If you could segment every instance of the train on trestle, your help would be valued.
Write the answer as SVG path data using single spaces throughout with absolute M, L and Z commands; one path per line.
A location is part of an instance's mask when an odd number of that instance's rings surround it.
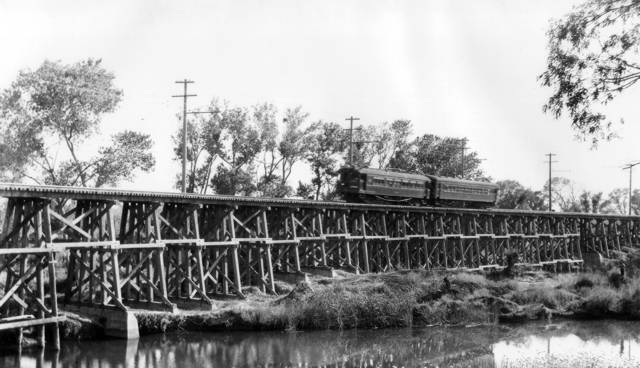
M 347 166 L 340 169 L 337 190 L 347 202 L 406 205 L 471 208 L 486 208 L 493 207 L 497 201 L 498 186 L 493 183 L 465 180 L 454 178 L 409 173 L 395 170 L 387 170 Z

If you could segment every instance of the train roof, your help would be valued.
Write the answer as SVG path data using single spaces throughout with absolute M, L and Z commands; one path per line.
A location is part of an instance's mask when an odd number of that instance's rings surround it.
M 360 168 L 356 170 L 363 174 L 371 175 L 392 176 L 394 177 L 429 182 L 432 181 L 426 176 L 418 174 L 408 173 L 400 171 L 386 170 L 381 169 L 365 168 Z
M 432 175 L 426 175 L 431 179 L 438 182 L 454 184 L 454 183 L 461 184 L 472 187 L 481 187 L 485 188 L 488 187 L 497 189 L 498 185 L 490 182 L 486 182 L 469 180 L 447 177 L 443 177 Z
M 370 175 L 391 176 L 399 178 L 424 181 L 429 182 L 434 181 L 453 184 L 455 183 L 464 185 L 469 187 L 492 188 L 498 189 L 498 185 L 490 182 L 474 181 L 448 177 L 444 177 L 428 174 L 426 175 L 409 173 L 401 171 L 367 168 L 357 168 L 346 166 L 341 169 L 357 170 L 360 173 Z

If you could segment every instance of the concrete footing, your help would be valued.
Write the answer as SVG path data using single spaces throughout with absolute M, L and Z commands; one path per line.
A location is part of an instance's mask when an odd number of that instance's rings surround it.
M 274 275 L 275 280 L 284 282 L 292 284 L 296 284 L 300 282 L 308 282 L 309 275 L 305 272 L 295 273 L 278 272 L 274 273 Z
M 360 274 L 355 270 L 349 270 L 337 269 L 326 267 L 302 267 L 300 272 L 287 273 L 283 272 L 274 273 L 275 280 L 296 284 L 300 282 L 308 282 L 310 277 L 317 276 L 331 278 L 343 277 L 347 274 L 352 275 Z
M 324 277 L 334 278 L 338 276 L 338 274 L 335 269 L 331 268 L 303 268 L 302 270 L 303 272 L 308 274 L 313 275 Z
M 91 307 L 87 306 L 79 306 L 71 304 L 62 306 L 64 310 L 89 317 L 103 324 L 106 336 L 124 339 L 136 339 L 140 337 L 137 319 L 132 311 L 125 311 L 117 309 Z

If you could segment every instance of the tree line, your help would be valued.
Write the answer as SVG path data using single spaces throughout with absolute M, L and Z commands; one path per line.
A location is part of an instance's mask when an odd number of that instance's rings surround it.
M 300 106 L 288 108 L 281 112 L 271 103 L 261 103 L 248 107 L 232 106 L 228 103 L 214 98 L 207 108 L 212 114 L 197 116 L 187 122 L 187 192 L 204 194 L 209 193 L 278 197 L 295 196 L 318 199 L 331 199 L 335 197 L 335 184 L 340 166 L 350 163 L 350 132 L 339 123 L 320 120 L 310 122 L 309 115 Z M 476 152 L 467 152 L 462 165 L 462 148 L 466 143 L 466 138 L 451 138 L 428 134 L 416 137 L 412 136 L 412 121 L 399 119 L 394 121 L 354 127 L 353 165 L 359 167 L 392 168 L 402 170 L 473 179 L 486 179 Z M 181 122 L 173 136 L 175 160 L 183 161 L 183 131 Z M 309 181 L 298 181 L 297 185 L 291 185 L 291 175 L 295 167 L 305 166 L 311 174 Z M 177 173 L 174 187 L 181 188 L 181 174 Z
M 89 187 L 119 186 L 123 181 L 132 181 L 138 173 L 152 171 L 156 163 L 151 151 L 153 143 L 149 134 L 127 130 L 114 134 L 108 143 L 98 148 L 93 155 L 82 154 L 86 140 L 97 135 L 104 115 L 116 110 L 124 93 L 114 85 L 114 75 L 103 67 L 101 61 L 90 59 L 73 64 L 45 61 L 36 71 L 22 71 L 11 85 L 0 93 L 0 180 L 5 181 L 28 181 L 38 184 L 67 185 Z M 187 191 L 191 193 L 281 197 L 296 197 L 331 200 L 336 198 L 335 186 L 339 168 L 349 162 L 350 132 L 343 127 L 347 124 L 312 119 L 300 106 L 280 110 L 272 103 L 260 103 L 249 107 L 237 106 L 214 98 L 206 108 L 213 114 L 195 116 L 188 120 L 187 139 Z M 412 122 L 404 118 L 392 121 L 354 127 L 353 165 L 478 180 L 492 180 L 482 170 L 477 152 L 471 151 L 463 155 L 467 138 L 443 137 L 431 134 L 414 135 Z M 608 194 L 575 191 L 573 184 L 567 178 L 553 178 L 551 183 L 554 208 L 560 211 L 628 213 L 627 189 L 617 189 Z M 549 182 L 541 191 L 534 191 L 512 180 L 498 181 L 500 189 L 497 206 L 503 208 L 547 210 Z M 175 160 L 182 161 L 183 130 L 180 122 L 172 139 Z M 634 191 L 631 201 L 632 212 L 640 214 L 640 191 Z M 292 175 L 296 169 L 310 174 L 293 184 Z M 176 173 L 175 186 L 180 187 L 180 173 Z
M 87 140 L 98 136 L 103 116 L 116 110 L 124 93 L 114 85 L 115 76 L 103 67 L 101 60 L 89 59 L 71 64 L 46 61 L 37 69 L 21 71 L 14 82 L 0 93 L 0 180 L 15 182 L 28 181 L 38 184 L 92 187 L 117 186 L 123 182 L 133 180 L 138 173 L 153 171 L 155 160 L 151 152 L 153 143 L 149 134 L 128 130 L 116 133 L 92 155 L 86 155 Z M 207 108 L 214 114 L 196 116 L 189 119 L 187 133 L 187 192 L 279 197 L 296 196 L 305 198 L 334 199 L 338 169 L 349 161 L 349 132 L 339 123 L 321 120 L 311 121 L 308 114 L 299 106 L 279 111 L 272 103 L 262 103 L 248 107 L 234 106 L 214 98 Z M 462 164 L 462 148 L 466 143 L 466 138 L 441 137 L 431 134 L 413 137 L 411 120 L 400 119 L 354 128 L 353 166 L 388 168 L 447 176 L 486 180 L 477 153 L 472 151 L 467 153 Z M 173 137 L 174 159 L 182 161 L 183 132 L 180 124 Z M 291 177 L 295 166 L 305 166 L 310 178 L 293 183 Z M 176 189 L 181 180 L 176 174 Z
M 553 211 L 613 214 L 620 214 L 625 215 L 629 213 L 629 190 L 625 188 L 618 188 L 614 189 L 606 195 L 602 192 L 593 192 L 585 190 L 577 190 L 573 181 L 563 177 L 552 177 L 551 182 L 551 199 Z M 549 198 L 549 182 L 547 181 L 541 190 L 536 191 L 526 187 L 514 180 L 503 180 L 497 182 L 499 189 L 496 207 L 508 209 L 538 210 L 543 211 L 548 210 Z M 640 190 L 634 189 L 631 196 L 631 214 L 640 215 Z

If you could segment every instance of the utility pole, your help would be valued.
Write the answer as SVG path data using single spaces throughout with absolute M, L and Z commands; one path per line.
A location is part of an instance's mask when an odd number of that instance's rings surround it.
M 637 163 L 628 164 L 627 166 L 623 167 L 623 170 L 629 169 L 629 184 L 628 203 L 628 215 L 631 215 L 631 211 L 632 187 L 632 171 L 633 167 L 639 164 L 640 164 L 640 162 L 635 162 Z
M 552 153 L 545 154 L 548 158 L 548 189 L 549 201 L 548 205 L 549 207 L 548 209 L 550 213 L 552 210 L 552 180 L 551 182 L 552 176 L 552 163 L 556 163 L 557 161 L 552 160 L 553 156 L 557 156 L 556 155 Z
M 174 82 L 178 84 L 183 84 L 184 91 L 182 95 L 174 95 L 171 97 L 179 97 L 183 98 L 183 147 L 182 170 L 182 192 L 186 194 L 186 170 L 187 148 L 187 98 L 198 96 L 196 95 L 187 93 L 188 84 L 194 83 L 194 81 L 186 79 Z
M 464 179 L 465 179 L 465 151 L 469 149 L 466 146 L 467 140 L 465 139 L 461 139 L 462 143 L 461 152 L 461 178 Z
M 352 116 L 346 119 L 344 119 L 350 121 L 350 128 L 348 129 L 342 129 L 344 130 L 348 130 L 349 132 L 350 145 L 349 148 L 349 163 L 348 161 L 349 166 L 353 166 L 353 144 L 356 143 L 378 143 L 379 141 L 370 140 L 366 140 L 354 141 L 353 135 L 353 131 L 356 130 L 362 130 L 362 127 L 353 128 L 353 121 L 361 120 L 360 119 Z
M 353 161 L 353 142 L 354 144 L 353 137 L 353 122 L 359 120 L 361 120 L 360 119 L 356 117 L 350 116 L 351 117 L 344 119 L 350 121 L 350 129 L 349 127 L 350 133 L 350 137 L 349 156 L 349 165 L 352 165 Z

